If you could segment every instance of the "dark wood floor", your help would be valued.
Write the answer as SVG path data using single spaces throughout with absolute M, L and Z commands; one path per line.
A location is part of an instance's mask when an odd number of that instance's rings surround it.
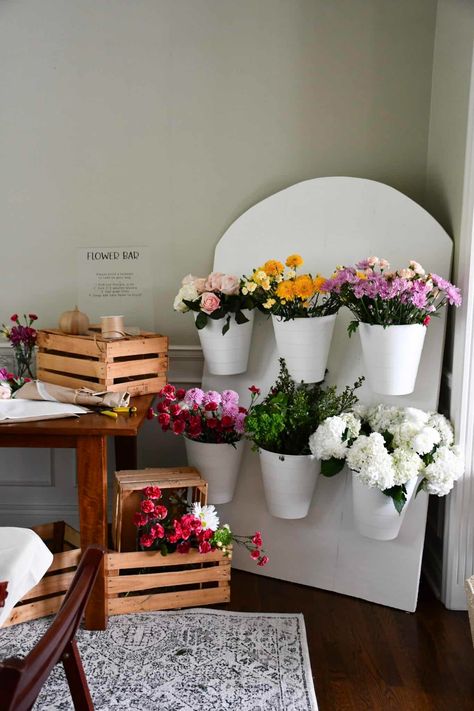
M 474 711 L 474 655 L 467 613 L 448 611 L 434 597 L 427 585 L 422 583 L 417 613 L 411 614 L 332 593 L 233 570 L 232 599 L 229 609 L 240 611 L 285 612 L 300 612 L 304 614 L 315 686 L 320 711 Z

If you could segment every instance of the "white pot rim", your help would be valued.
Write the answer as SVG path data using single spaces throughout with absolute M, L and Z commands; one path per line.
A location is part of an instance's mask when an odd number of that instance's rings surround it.
M 259 446 L 259 450 L 262 452 L 273 455 L 279 458 L 282 457 L 292 459 L 302 459 L 304 458 L 312 460 L 316 458 L 311 454 L 303 454 L 295 455 L 278 452 L 271 451 Z
M 183 433 L 183 438 L 188 441 L 193 442 L 197 444 L 204 445 L 224 445 L 231 446 L 236 445 L 245 440 L 244 439 L 243 437 L 242 437 L 234 442 L 233 443 L 225 442 L 203 442 L 196 439 L 191 438 L 184 434 Z
M 331 320 L 336 318 L 338 312 L 324 316 L 319 316 L 315 315 L 311 316 L 300 316 L 285 320 L 277 314 L 271 314 L 272 318 L 280 323 L 290 323 L 296 321 L 301 321 L 324 320 Z
M 388 329 L 411 328 L 415 327 L 425 329 L 428 327 L 423 324 L 392 324 L 388 325 L 374 324 L 366 323 L 368 322 L 359 321 L 359 324 L 366 327 L 383 329 L 385 331 Z

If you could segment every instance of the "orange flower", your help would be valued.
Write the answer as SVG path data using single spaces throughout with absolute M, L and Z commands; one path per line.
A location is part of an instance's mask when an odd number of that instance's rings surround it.
M 317 275 L 313 280 L 313 287 L 315 292 L 318 293 L 327 293 L 325 292 L 327 291 L 322 288 L 324 283 L 326 282 L 326 278 L 319 275 Z
M 268 276 L 277 276 L 284 271 L 284 267 L 282 263 L 276 260 L 271 259 L 265 262 L 262 268 L 263 272 L 264 270 Z
M 356 274 L 359 279 L 365 280 L 367 279 L 367 275 L 365 272 L 361 271 L 357 271 Z
M 314 293 L 314 289 L 313 282 L 312 278 L 307 274 L 296 277 L 294 284 L 294 292 L 297 297 L 306 301 L 312 297 Z
M 288 256 L 286 260 L 286 266 L 290 268 L 294 268 L 295 269 L 301 266 L 304 262 L 304 261 L 300 255 L 296 254 L 291 254 L 293 255 Z
M 294 287 L 294 281 L 287 280 L 279 283 L 277 287 L 276 293 L 279 298 L 283 300 L 290 301 L 294 300 L 295 296 Z

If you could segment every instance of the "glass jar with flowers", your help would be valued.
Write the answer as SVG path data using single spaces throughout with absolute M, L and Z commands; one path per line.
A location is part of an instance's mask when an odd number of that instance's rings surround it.
M 235 490 L 241 463 L 245 441 L 243 437 L 245 419 L 249 411 L 239 403 L 239 395 L 235 390 L 213 391 L 205 391 L 199 388 L 183 389 L 168 384 L 158 394 L 156 409 L 150 409 L 149 419 L 156 418 L 163 431 L 170 431 L 177 435 L 183 435 L 189 465 L 197 468 L 209 486 L 208 493 L 209 501 L 214 504 L 223 504 L 232 500 Z M 250 409 L 256 396 L 252 391 Z
M 322 421 L 309 440 L 311 452 L 322 461 L 321 474 L 331 477 L 341 471 L 346 462 L 352 473 L 352 486 L 354 521 L 359 532 L 363 536 L 379 540 L 392 540 L 398 536 L 410 502 L 417 493 L 422 491 L 439 496 L 446 496 L 463 472 L 464 467 L 459 448 L 455 446 L 452 426 L 444 416 L 410 407 L 402 408 L 382 404 L 368 407 L 358 406 L 351 412 L 327 418 Z
M 275 517 L 289 519 L 305 518 L 309 510 L 319 472 L 320 461 L 312 455 L 309 445 L 309 437 L 319 423 L 331 415 L 339 415 L 353 406 L 358 401 L 354 391 L 362 385 L 362 378 L 338 394 L 336 386 L 324 388 L 319 384 L 295 384 L 288 371 L 284 359 L 280 359 L 280 370 L 278 378 L 263 401 L 254 404 L 245 421 L 246 436 L 253 442 L 253 449 L 259 452 L 265 498 L 269 512 Z
M 223 375 L 236 374 L 245 372 L 247 368 L 253 325 L 254 301 L 250 294 L 242 291 L 240 279 L 233 275 L 217 272 L 213 272 L 203 279 L 190 274 L 184 277 L 179 291 L 174 300 L 174 309 L 182 313 L 193 311 L 205 360 L 211 373 Z
M 15 313 L 9 318 L 13 325 L 9 326 L 2 324 L 1 334 L 10 342 L 14 352 L 16 364 L 16 380 L 21 381 L 26 377 L 33 378 L 32 365 L 37 338 L 37 331 L 32 325 L 38 318 L 36 314 L 32 313 L 23 315 L 23 323 L 21 323 L 20 317 Z
M 446 304 L 461 306 L 461 290 L 437 274 L 429 273 L 416 261 L 410 261 L 407 268 L 392 271 L 387 260 L 373 256 L 359 262 L 353 267 L 337 267 L 335 273 L 324 283 L 324 288 L 352 312 L 355 318 L 349 325 L 349 335 L 359 329 L 368 384 L 374 392 L 389 395 L 400 395 L 413 393 L 427 329 L 432 317 L 437 315 Z
M 300 255 L 294 253 L 286 258 L 285 265 L 274 259 L 269 260 L 244 279 L 242 291 L 250 293 L 263 313 L 271 314 L 277 347 L 279 355 L 285 359 L 289 371 L 294 380 L 310 383 L 321 382 L 324 378 L 339 303 L 337 298 L 324 290 L 326 279 L 318 274 L 314 278 L 310 273 L 299 274 L 298 269 L 305 263 Z

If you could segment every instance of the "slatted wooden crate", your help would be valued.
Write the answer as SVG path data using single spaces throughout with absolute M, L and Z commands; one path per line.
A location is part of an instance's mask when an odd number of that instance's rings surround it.
M 86 387 L 96 391 L 128 391 L 132 396 L 158 392 L 166 383 L 168 366 L 168 337 L 144 331 L 141 335 L 113 341 L 102 339 L 99 326 L 91 326 L 89 335 L 81 336 L 67 335 L 58 330 L 50 329 L 38 331 L 37 376 L 40 380 L 74 388 Z
M 15 605 L 3 626 L 10 626 L 56 613 L 60 607 L 74 576 L 81 555 L 79 533 L 62 521 L 31 528 L 48 544 L 54 555 L 53 562 L 42 580 L 33 588 Z
M 121 552 L 110 552 L 107 556 L 107 602 L 109 615 L 190 607 L 228 602 L 230 598 L 231 556 L 226 557 L 219 550 L 204 555 L 193 549 L 186 554 L 175 552 L 164 557 L 159 551 L 136 551 L 136 530 L 131 520 L 134 513 L 139 509 L 142 489 L 147 486 L 158 486 L 163 490 L 187 489 L 189 502 L 199 501 L 203 506 L 207 501 L 207 484 L 196 469 L 189 467 L 116 472 L 113 536 Z

